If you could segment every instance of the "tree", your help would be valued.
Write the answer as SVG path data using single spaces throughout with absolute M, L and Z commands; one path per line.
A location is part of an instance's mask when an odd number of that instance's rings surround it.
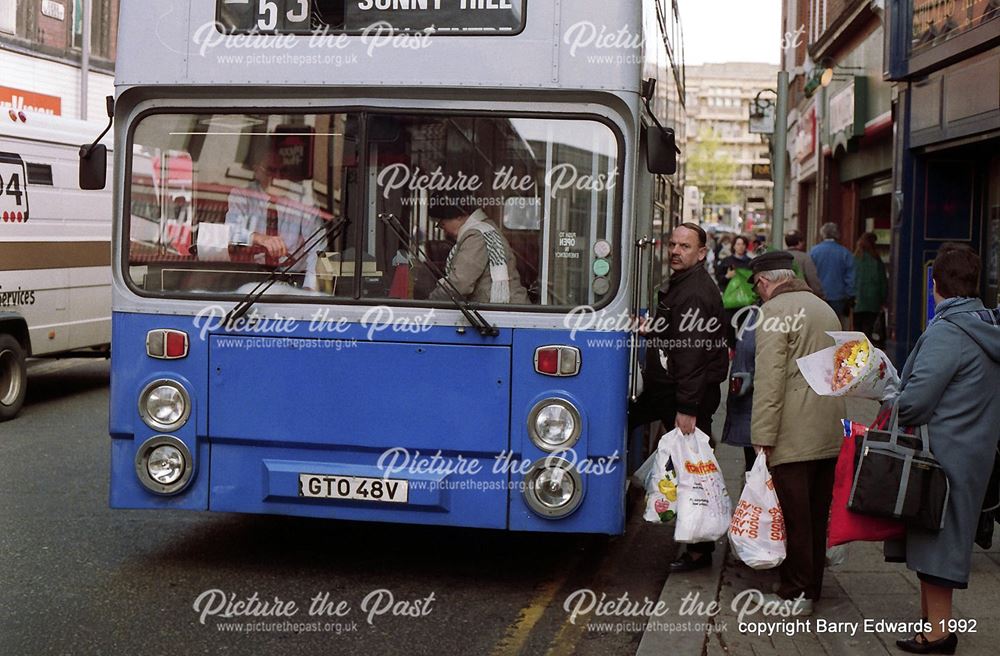
M 731 205 L 737 202 L 737 190 L 734 183 L 737 173 L 737 165 L 728 152 L 721 148 L 721 138 L 710 128 L 703 126 L 694 142 L 690 144 L 687 160 L 687 182 L 698 186 L 704 193 L 703 201 L 705 205 Z

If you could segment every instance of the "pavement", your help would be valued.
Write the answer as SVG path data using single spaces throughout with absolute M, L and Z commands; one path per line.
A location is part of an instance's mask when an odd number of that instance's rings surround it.
M 664 614 L 652 617 L 642 637 L 636 656 L 763 656 L 767 655 L 840 656 L 859 654 L 879 656 L 904 653 L 895 646 L 896 639 L 913 635 L 898 628 L 899 622 L 913 622 L 921 617 L 918 578 L 904 565 L 884 562 L 881 543 L 850 543 L 842 563 L 827 567 L 822 596 L 811 618 L 767 618 L 747 612 L 741 625 L 739 614 L 750 593 L 739 594 L 751 589 L 769 593 L 778 579 L 777 569 L 754 571 L 735 558 L 725 537 L 717 542 L 712 568 L 668 577 L 660 596 Z M 1000 531 L 995 532 L 993 548 L 987 551 L 975 546 L 969 589 L 954 592 L 953 619 L 964 620 L 965 631 L 960 631 L 958 653 L 965 656 L 997 654 L 1000 622 Z M 735 506 L 742 488 L 743 458 L 741 449 L 720 444 L 715 452 Z M 853 420 L 871 423 L 878 409 L 875 402 L 848 400 L 848 415 Z M 725 408 L 721 408 L 715 419 L 714 435 L 720 435 Z

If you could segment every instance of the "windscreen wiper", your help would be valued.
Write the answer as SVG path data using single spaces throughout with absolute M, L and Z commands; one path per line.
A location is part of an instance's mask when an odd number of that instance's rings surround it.
M 407 248 L 408 252 L 415 250 L 418 260 L 435 276 L 453 303 L 462 313 L 471 326 L 477 330 L 484 337 L 498 337 L 500 333 L 496 326 L 491 324 L 474 308 L 463 298 L 461 294 L 426 254 L 419 245 L 415 245 L 397 218 L 391 213 L 379 213 L 379 217 L 392 231 L 401 242 L 411 246 Z
M 261 281 L 241 300 L 229 311 L 224 320 L 223 325 L 229 328 L 246 315 L 251 308 L 279 278 L 288 274 L 293 267 L 297 264 L 325 239 L 337 238 L 347 222 L 347 218 L 343 217 L 339 220 L 326 225 L 322 225 L 304 241 L 300 246 L 287 256 L 283 265 L 274 268 L 265 279 Z

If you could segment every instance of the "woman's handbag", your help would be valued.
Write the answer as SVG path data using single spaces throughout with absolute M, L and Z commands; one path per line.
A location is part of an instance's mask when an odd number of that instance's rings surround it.
M 857 541 L 883 541 L 905 537 L 905 525 L 899 521 L 859 514 L 847 509 L 852 487 L 857 459 L 856 454 L 868 431 L 884 428 L 890 416 L 886 413 L 875 421 L 870 428 L 845 419 L 845 436 L 836 465 L 828 532 L 828 548 Z
M 939 530 L 943 527 L 945 512 L 950 492 L 950 485 L 946 474 L 930 451 L 926 424 L 918 428 L 919 440 L 912 435 L 900 432 L 898 421 L 898 410 L 893 408 L 890 430 L 870 429 L 862 442 L 848 505 L 849 509 L 857 513 L 901 520 L 911 527 Z

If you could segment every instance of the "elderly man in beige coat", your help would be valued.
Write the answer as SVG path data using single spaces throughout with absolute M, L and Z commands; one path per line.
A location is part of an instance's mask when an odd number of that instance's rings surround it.
M 813 392 L 796 365 L 797 359 L 833 345 L 834 341 L 825 332 L 840 330 L 840 322 L 835 312 L 794 274 L 791 253 L 779 251 L 761 255 L 752 262 L 753 282 L 764 302 L 756 332 L 756 349 L 751 431 L 752 444 L 767 454 L 768 464 L 783 513 L 787 538 L 787 556 L 780 568 L 779 598 L 786 600 L 802 599 L 792 608 L 801 614 L 811 614 L 814 602 L 820 598 L 825 564 L 825 548 L 836 461 L 843 437 L 841 419 L 846 415 L 843 398 L 822 397 Z

